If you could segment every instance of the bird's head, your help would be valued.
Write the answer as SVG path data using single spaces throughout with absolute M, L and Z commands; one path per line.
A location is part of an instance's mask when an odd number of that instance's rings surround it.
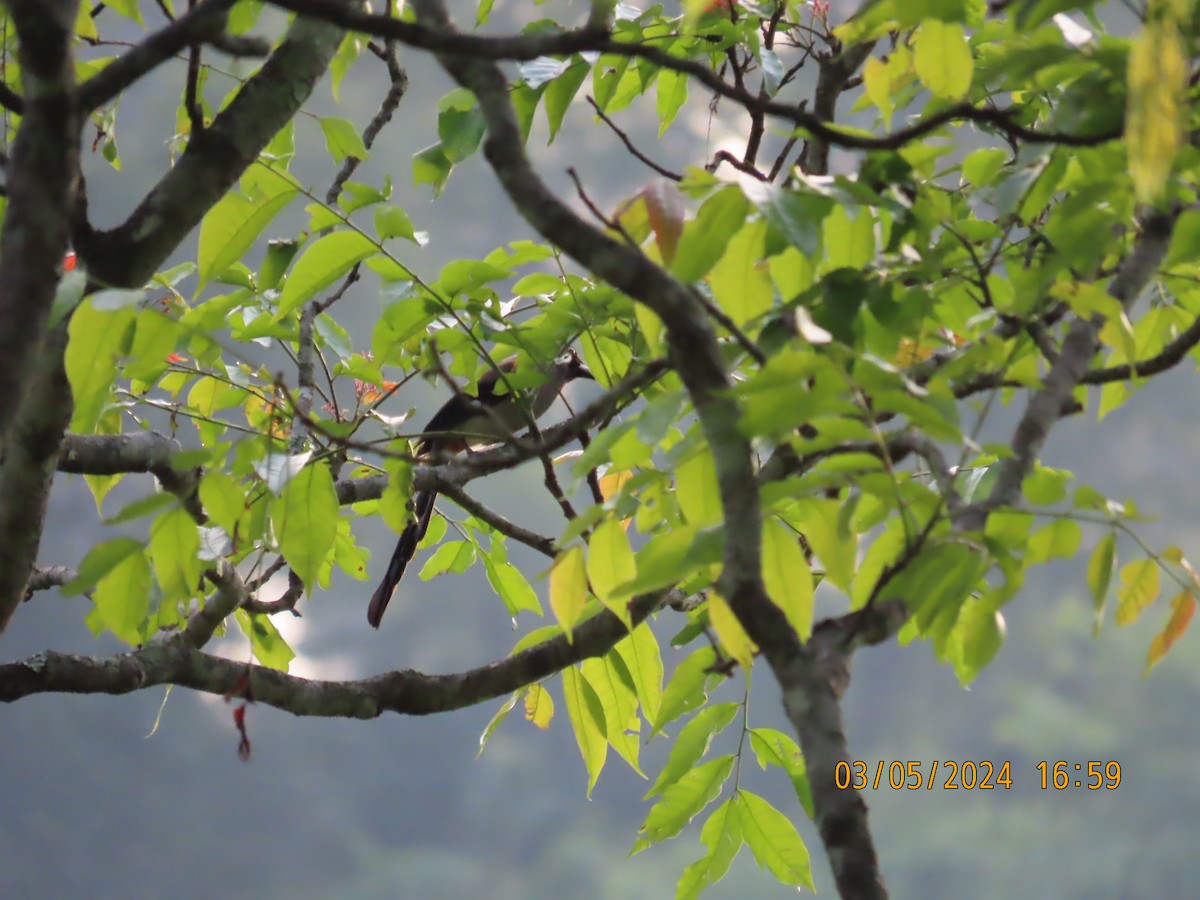
M 555 360 L 555 367 L 562 374 L 564 383 L 577 379 L 596 380 L 593 374 L 583 362 L 576 350 L 568 348 Z

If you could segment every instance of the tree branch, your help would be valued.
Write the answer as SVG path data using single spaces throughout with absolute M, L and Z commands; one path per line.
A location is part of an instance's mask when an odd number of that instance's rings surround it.
M 283 42 L 206 130 L 192 138 L 178 161 L 148 194 L 125 223 L 110 231 L 97 232 L 86 222 L 86 210 L 77 210 L 74 232 L 76 248 L 94 279 L 113 286 L 140 287 L 256 159 L 259 153 L 302 106 L 338 49 L 344 32 L 339 27 L 317 20 L 302 17 L 291 25 Z M 352 11 L 360 0 L 346 0 L 345 8 Z
M 1042 388 L 1031 397 L 1013 435 L 1011 443 L 1013 455 L 1001 461 L 995 486 L 989 497 L 980 502 L 964 507 L 956 518 L 956 526 L 963 530 L 982 530 L 990 511 L 1016 503 L 1020 497 L 1021 483 L 1030 471 L 1054 424 L 1060 417 L 1075 388 L 1084 381 L 1090 363 L 1098 347 L 1098 335 L 1105 318 L 1097 314 L 1089 318 L 1078 318 L 1071 324 L 1059 354 L 1047 373 Z M 1157 270 L 1168 249 L 1178 210 L 1151 213 L 1143 221 L 1141 231 L 1132 249 L 1109 286 L 1109 294 L 1127 308 L 1135 301 Z
M 207 520 L 198 498 L 200 470 L 195 468 L 180 472 L 174 466 L 175 457 L 184 451 L 178 441 L 156 432 L 140 432 L 132 434 L 110 435 L 89 435 L 69 434 L 64 437 L 57 464 L 58 470 L 67 473 L 97 475 L 114 475 L 128 473 L 152 473 L 165 490 L 175 495 L 194 520 L 201 523 Z
M 70 0 L 40 2 L 10 2 L 8 6 L 18 35 L 19 60 L 26 93 L 25 111 L 12 146 L 6 173 L 7 202 L 0 239 L 0 384 L 0 445 L 5 445 L 46 334 L 69 234 L 67 212 L 72 207 L 74 179 L 78 164 L 78 130 L 72 38 L 77 3 Z M 0 611 L 0 627 L 8 618 Z
M 269 0 L 276 6 L 337 24 L 348 29 L 387 38 L 446 56 L 453 55 L 482 61 L 511 60 L 531 60 L 541 56 L 564 55 L 587 51 L 642 58 L 662 67 L 690 75 L 714 93 L 732 100 L 753 113 L 785 119 L 809 130 L 813 136 L 838 146 L 854 149 L 897 149 L 954 121 L 971 121 L 996 128 L 1008 137 L 1035 143 L 1051 143 L 1069 146 L 1093 146 L 1120 137 L 1124 125 L 1105 133 L 1083 135 L 1034 129 L 1020 125 L 1020 108 L 977 108 L 968 103 L 955 104 L 904 129 L 876 138 L 840 130 L 825 123 L 820 117 L 793 104 L 771 101 L 729 84 L 704 63 L 682 59 L 650 43 L 630 43 L 614 40 L 607 30 L 590 25 L 575 30 L 501 37 L 467 35 L 442 25 L 413 24 L 382 14 L 370 14 L 348 7 L 338 0 Z
M 4 632 L 15 610 L 27 595 L 43 531 L 50 489 L 52 484 L 60 445 L 72 411 L 72 396 L 62 364 L 63 352 L 67 341 L 66 326 L 63 322 L 49 335 L 40 355 L 11 431 L 0 469 L 0 533 L 6 537 L 0 544 L 0 633 Z
M 171 22 L 110 64 L 80 86 L 79 99 L 81 111 L 87 113 L 107 103 L 158 66 L 174 57 L 189 46 L 220 40 L 229 8 L 233 6 L 235 0 L 202 0 L 193 9 Z M 247 44 L 243 41 L 240 47 L 244 55 L 266 55 L 270 48 L 258 40 Z M 230 49 L 229 44 L 224 44 L 223 49 Z
M 316 681 L 208 654 L 177 638 L 154 642 L 129 653 L 101 658 L 46 652 L 19 662 L 0 665 L 0 702 L 11 702 L 39 693 L 124 694 L 167 683 L 221 696 L 233 694 L 249 673 L 249 693 L 255 700 L 297 715 L 370 719 L 387 712 L 411 715 L 426 715 L 467 707 L 508 694 L 587 658 L 603 655 L 629 633 L 613 613 L 605 611 L 574 628 L 571 643 L 562 635 L 496 662 L 456 674 L 428 675 L 408 669 L 354 681 Z M 667 601 L 669 592 L 640 596 L 631 603 L 630 614 L 635 627 Z

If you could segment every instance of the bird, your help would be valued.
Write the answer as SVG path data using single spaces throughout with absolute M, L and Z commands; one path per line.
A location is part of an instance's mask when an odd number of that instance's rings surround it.
M 507 375 L 516 372 L 517 356 L 508 357 L 479 379 L 476 396 L 459 391 L 439 409 L 423 428 L 424 437 L 417 448 L 416 458 L 425 458 L 437 453 L 456 453 L 476 447 L 508 440 L 534 417 L 540 417 L 552 406 L 566 384 L 577 379 L 596 380 L 574 349 L 569 348 L 544 369 L 545 381 L 527 394 L 515 394 L 504 389 L 500 373 Z M 424 490 L 416 493 L 413 499 L 413 519 L 402 532 L 383 579 L 372 596 L 367 611 L 368 623 L 377 630 L 384 612 L 400 579 L 429 527 L 437 491 Z

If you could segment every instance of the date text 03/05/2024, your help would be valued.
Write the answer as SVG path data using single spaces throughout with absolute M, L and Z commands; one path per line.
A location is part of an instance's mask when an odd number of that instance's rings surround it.
M 880 761 L 873 767 L 865 761 L 839 761 L 835 767 L 835 786 L 840 789 L 856 789 L 931 790 L 935 788 L 977 790 L 1011 789 L 1014 783 L 1012 761 L 995 762 L 984 760 Z M 1114 790 L 1120 785 L 1122 775 L 1120 762 L 1094 760 L 1077 762 L 1043 760 L 1035 765 L 1041 790 L 1064 790 L 1070 788 L 1080 788 L 1088 790 Z

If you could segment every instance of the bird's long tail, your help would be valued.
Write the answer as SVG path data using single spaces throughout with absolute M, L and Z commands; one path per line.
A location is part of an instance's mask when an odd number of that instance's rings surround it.
M 378 628 L 382 617 L 396 587 L 416 551 L 417 546 L 426 534 L 433 510 L 436 492 L 423 491 L 416 494 L 414 498 L 414 520 L 402 532 L 384 577 L 379 586 L 371 598 L 367 613 L 368 622 L 373 628 Z

